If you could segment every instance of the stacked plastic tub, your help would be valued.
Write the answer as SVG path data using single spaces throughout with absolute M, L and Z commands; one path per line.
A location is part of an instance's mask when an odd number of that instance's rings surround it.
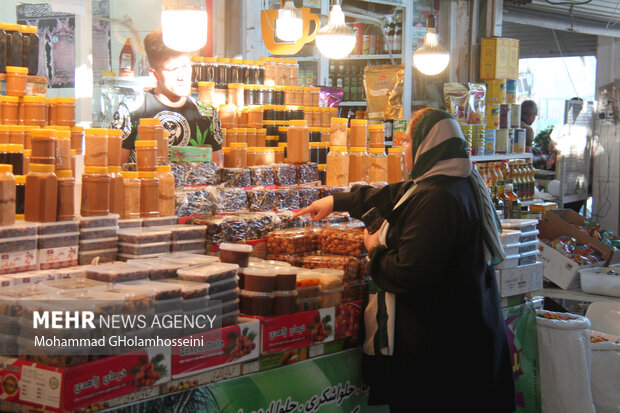
M 496 267 L 500 269 L 511 268 L 535 263 L 538 255 L 538 239 L 537 220 L 523 219 L 508 219 L 501 220 L 502 228 L 502 232 L 500 238 L 507 258 Z
M 157 229 L 164 229 L 172 231 L 171 232 L 170 242 L 171 241 L 170 249 L 172 253 L 180 252 L 184 252 L 198 254 L 204 254 L 206 250 L 206 235 L 207 227 L 203 225 L 173 225 L 171 226 L 165 226 L 157 227 Z
M 32 223 L 21 223 L 10 226 L 4 226 L 0 228 L 0 274 L 6 274 L 27 271 L 32 271 L 37 269 L 37 244 L 38 224 Z
M 37 246 L 38 250 L 37 257 L 38 268 L 42 270 L 63 268 L 78 265 L 78 259 L 79 236 L 80 236 L 78 221 L 74 220 L 72 221 L 66 221 L 46 223 L 40 224 L 38 231 L 38 241 Z
M 116 214 L 110 214 L 106 216 L 98 216 L 81 218 L 79 222 L 79 246 L 78 261 L 79 265 L 88 265 L 92 263 L 93 259 L 97 258 L 100 263 L 112 262 L 116 260 L 118 236 L 118 224 L 119 216 Z
M 146 228 L 145 226 L 138 228 L 133 228 L 123 229 L 118 231 L 118 261 L 127 261 L 132 259 L 149 258 L 156 258 L 163 254 L 170 253 L 170 246 L 171 230 L 159 227 Z

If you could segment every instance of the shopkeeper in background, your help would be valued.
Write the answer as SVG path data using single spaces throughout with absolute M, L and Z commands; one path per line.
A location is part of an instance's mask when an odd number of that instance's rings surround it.
M 508 341 L 492 262 L 500 262 L 504 255 L 499 239 L 500 226 L 484 183 L 472 165 L 465 149 L 465 140 L 457 122 L 445 111 L 427 108 L 414 112 L 405 134 L 405 157 L 411 180 L 378 188 L 358 186 L 349 191 L 320 199 L 301 211 L 319 221 L 334 210 L 347 211 L 358 220 L 370 207 L 377 207 L 386 221 L 374 235 L 364 231 L 364 242 L 368 251 L 371 279 L 368 302 L 377 294 L 384 294 L 382 299 L 364 308 L 363 376 L 370 389 L 369 404 L 389 404 L 391 412 L 453 412 L 470 410 L 479 413 L 512 413 L 515 406 L 515 393 Z
M 532 127 L 531 127 L 538 113 L 538 109 L 537 105 L 534 101 L 530 100 L 524 100 L 521 105 L 521 128 L 526 129 L 526 152 L 532 152 L 532 148 L 535 135 Z
M 217 112 L 212 106 L 198 101 L 191 97 L 191 77 L 192 69 L 189 54 L 169 49 L 163 42 L 161 29 L 157 29 L 145 36 L 144 45 L 150 66 L 149 73 L 154 76 L 157 82 L 155 89 L 145 92 L 143 102 L 131 113 L 124 104 L 119 105 L 114 117 L 111 127 L 123 130 L 123 149 L 124 162 L 135 162 L 135 144 L 140 118 L 159 118 L 164 129 L 169 133 L 169 146 L 196 146 L 208 144 L 212 147 L 212 161 L 222 165 L 221 152 L 222 137 L 220 120 Z

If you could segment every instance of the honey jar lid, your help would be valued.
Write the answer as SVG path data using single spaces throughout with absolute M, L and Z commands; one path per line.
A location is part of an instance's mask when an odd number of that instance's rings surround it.
M 161 123 L 159 119 L 155 118 L 140 118 L 139 123 L 139 125 L 161 125 Z
M 139 171 L 138 173 L 138 177 L 141 178 L 155 178 L 156 176 L 156 172 L 152 171 Z
M 275 110 L 275 105 L 263 105 L 263 110 Z
M 15 178 L 16 184 L 21 185 L 25 185 L 26 177 L 25 175 L 16 175 Z
M 257 129 L 255 128 L 246 128 L 246 133 L 249 134 L 255 134 L 257 131 Z
M 1 96 L 0 97 L 0 102 L 13 103 L 18 103 L 19 101 L 19 97 L 15 96 L 7 96 L 3 95 Z
M 221 150 L 225 155 L 230 153 L 230 147 L 223 147 Z
M 247 128 L 237 128 L 237 133 L 240 134 L 247 134 Z
M 47 105 L 51 105 L 55 104 L 56 99 L 55 98 L 51 98 L 47 97 L 45 98 L 45 102 Z
M 267 130 L 264 128 L 257 128 L 256 131 L 257 134 L 266 134 Z
M 200 62 L 202 59 L 202 57 L 200 56 L 190 56 L 190 60 L 194 62 Z
M 311 132 L 317 132 L 321 133 L 323 129 L 324 128 L 318 127 L 310 127 L 309 130 Z
M 32 150 L 30 149 L 24 149 L 24 157 L 29 157 L 31 156 Z
M 312 148 L 318 148 L 320 143 L 321 142 L 309 142 L 309 147 Z
M 122 167 L 117 165 L 108 165 L 108 172 L 111 173 L 119 173 L 122 171 Z
M 57 97 L 55 103 L 57 104 L 61 103 L 68 104 L 75 104 L 76 102 L 76 98 L 74 97 Z
M 331 146 L 330 149 L 330 151 L 345 152 L 346 152 L 347 148 L 346 146 Z
M 85 166 L 84 169 L 84 173 L 87 174 L 107 174 L 108 172 L 108 168 L 104 166 Z
M 289 126 L 307 126 L 307 121 L 305 120 L 290 120 L 289 122 Z
M 7 145 L 9 144 L 0 144 L 0 152 L 6 152 L 7 150 Z
M 371 153 L 385 153 L 385 149 L 383 148 L 370 148 L 369 151 Z
M 57 170 L 56 173 L 57 177 L 60 178 L 68 178 L 73 177 L 73 175 L 72 170 Z
M 233 148 L 247 148 L 247 143 L 243 142 L 232 142 L 231 144 L 230 142 L 230 147 Z
M 216 84 L 212 81 L 200 81 L 197 83 L 199 88 L 202 87 L 214 87 L 215 85 Z
M 329 148 L 329 142 L 320 142 L 321 144 L 320 146 L 325 148 Z
M 36 103 L 45 104 L 45 97 L 41 96 L 25 96 L 22 98 L 23 102 L 24 103 Z
M 228 89 L 235 88 L 242 88 L 244 86 L 243 83 L 228 83 Z
M 76 156 L 77 152 L 77 150 L 75 149 L 70 149 L 70 156 Z
M 288 132 L 289 127 L 284 126 L 280 126 L 279 128 L 278 126 L 278 131 L 281 132 Z
M 371 124 L 373 125 L 369 125 L 368 128 L 370 130 L 384 130 L 384 125 L 382 124 Z
M 323 112 L 328 112 L 330 111 L 330 107 L 319 107 L 319 110 Z
M 368 123 L 368 121 L 364 119 L 352 119 L 351 121 L 351 125 L 359 125 L 366 126 Z
M 402 153 L 404 152 L 404 148 L 400 147 L 394 147 L 392 148 L 388 148 L 388 153 Z
M 71 132 L 68 130 L 60 129 L 56 129 L 54 137 L 59 140 L 70 140 L 71 136 Z
M 54 172 L 55 168 L 55 165 L 49 164 L 41 164 L 31 163 L 29 166 L 31 172 Z
M 208 63 L 212 63 L 216 62 L 216 58 L 214 57 L 205 57 L 203 61 Z
M 7 134 L 9 130 L 9 126 L 7 125 L 0 125 L 0 132 L 7 132 Z
M 325 164 L 322 164 L 318 165 L 318 170 L 321 171 L 322 171 L 326 170 L 326 166 Z
M 28 73 L 28 69 L 27 67 L 11 66 L 6 66 L 6 71 L 7 75 L 9 73 L 26 74 Z
M 255 152 L 265 152 L 267 148 L 263 147 L 255 147 L 254 150 L 255 148 Z
M 351 147 L 350 150 L 352 152 L 366 152 L 366 147 Z
M 123 135 L 123 131 L 119 129 L 108 129 L 108 135 L 111 136 L 121 136 Z
M 242 64 L 248 65 L 252 65 L 253 63 L 253 61 L 251 60 L 247 60 L 243 59 L 242 62 Z
M 25 128 L 24 125 L 9 125 L 9 132 L 25 132 Z
M 47 138 L 54 137 L 56 132 L 54 129 L 48 128 L 42 128 L 38 129 L 34 129 L 30 130 L 30 135 L 34 138 Z
M 238 132 L 238 128 L 229 128 L 228 130 L 228 134 L 237 134 Z
M 331 123 L 342 124 L 346 124 L 348 123 L 348 119 L 346 118 L 342 118 L 332 117 L 331 119 Z
M 278 136 L 268 135 L 266 136 L 266 140 L 278 140 L 279 138 Z
M 287 143 L 288 142 L 279 142 L 278 145 L 279 148 L 286 148 L 288 146 Z
M 124 179 L 137 179 L 138 177 L 138 172 L 134 171 L 121 171 L 121 175 L 122 175 Z
M 141 147 L 157 147 L 157 141 L 153 140 L 137 140 L 139 141 L 135 141 L 135 146 L 136 148 Z
M 221 130 L 222 134 L 226 134 L 228 133 L 228 129 L 226 128 L 221 128 Z
M 277 146 L 279 147 L 269 148 L 271 149 L 278 152 L 283 152 L 285 147 L 283 146 Z
M 13 171 L 13 165 L 9 164 L 0 164 L 0 173 L 12 173 Z
M 242 59 L 238 59 L 232 58 L 234 59 L 230 59 L 230 62 L 233 64 L 242 64 Z
M 107 136 L 108 132 L 108 129 L 104 128 L 88 128 L 84 130 L 87 135 L 100 135 Z
M 24 149 L 24 145 L 22 144 L 7 144 L 6 147 L 6 152 L 9 153 L 23 153 Z
M 10 23 L 4 23 L 3 25 L 4 30 L 13 31 L 19 31 L 19 26 L 18 24 Z
M 169 165 L 158 165 L 157 168 L 157 172 L 171 172 L 171 166 Z
M 20 25 L 20 30 L 22 33 L 35 34 L 37 33 L 38 29 L 38 27 L 37 26 L 25 25 Z
M 229 58 L 217 57 L 216 60 L 216 62 L 221 63 L 230 63 L 230 59 Z

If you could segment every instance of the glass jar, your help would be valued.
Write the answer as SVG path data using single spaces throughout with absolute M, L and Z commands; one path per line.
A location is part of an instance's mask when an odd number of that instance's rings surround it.
M 199 56 L 190 56 L 192 72 L 191 76 L 192 86 L 192 87 L 196 87 L 199 81 L 201 80 L 202 76 L 202 68 L 201 64 L 203 59 Z
M 288 142 L 288 127 L 284 126 L 280 127 L 278 127 L 278 142 Z
M 268 147 L 270 148 L 265 148 L 264 158 L 265 160 L 264 164 L 269 165 L 276 163 L 276 153 L 277 147 L 273 148 L 274 147 Z M 283 153 L 282 151 L 281 157 L 283 158 Z M 283 160 L 279 162 L 280 163 L 284 162 L 283 161 Z
M 6 66 L 6 94 L 9 96 L 14 96 L 21 97 L 26 95 L 26 80 L 28 69 L 27 67 L 10 66 Z
M 221 129 L 222 136 L 222 140 L 221 147 L 225 147 L 228 146 L 228 129 L 224 128 Z
M 108 172 L 110 180 L 109 189 L 109 212 L 112 213 L 122 215 L 124 208 L 124 179 L 121 173 L 121 166 L 113 165 L 108 167 Z
M 309 142 L 309 150 L 310 162 L 313 162 L 318 164 L 319 160 L 319 148 L 320 142 L 311 142 L 313 141 Z
M 0 144 L 8 144 L 9 142 L 9 126 L 7 125 L 0 125 Z
M 248 108 L 248 117 L 247 126 L 251 128 L 261 128 L 263 124 L 263 110 L 262 106 L 252 106 Z
M 216 58 L 217 66 L 216 70 L 215 81 L 216 87 L 225 89 L 230 81 L 230 76 L 229 78 L 230 70 L 230 59 L 226 58 L 220 58 Z
M 12 166 L 12 172 L 16 175 L 24 175 L 24 170 L 23 163 L 24 165 L 23 154 L 24 149 L 23 145 L 17 144 L 6 144 L 6 159 L 1 162 L 0 163 L 8 164 Z
M 292 120 L 288 129 L 287 138 L 287 162 L 292 163 L 305 163 L 310 161 L 309 146 L 309 131 L 306 120 Z
M 28 68 L 28 75 L 36 76 L 38 72 L 39 56 L 39 45 L 38 26 L 25 26 L 20 26 L 22 34 L 23 43 L 22 50 L 22 66 Z
M 296 86 L 298 81 L 298 77 L 299 67 L 298 61 L 295 59 L 288 59 L 288 64 L 289 64 L 288 68 L 289 72 L 288 76 L 289 80 L 288 86 Z
M 266 164 L 265 157 L 266 148 L 264 147 L 256 147 L 255 150 L 255 154 L 254 165 L 258 166 Z
M 243 142 L 234 142 L 230 144 L 230 149 L 231 167 L 235 168 L 240 167 L 247 167 L 247 143 Z
M 288 59 L 281 58 L 277 58 L 276 61 L 277 67 L 276 65 L 277 79 L 277 85 L 289 85 L 289 80 L 288 76 L 289 72 L 288 63 Z
M 294 88 L 291 86 L 286 86 L 284 89 L 284 105 L 294 105 L 295 97 L 294 92 Z
M 55 222 L 57 217 L 57 204 L 58 186 L 57 177 L 54 172 L 54 164 L 33 164 L 30 164 L 30 171 L 26 177 L 26 184 L 24 216 L 25 221 L 34 222 Z
M 46 122 L 46 113 L 45 98 L 41 96 L 24 96 L 22 100 L 24 107 L 23 120 L 25 125 L 40 126 L 44 126 Z
M 349 181 L 349 158 L 346 146 L 331 146 L 329 153 L 327 156 L 326 169 L 326 185 L 333 187 L 344 187 L 348 185 Z
M 157 179 L 155 171 L 141 171 L 137 173 L 141 183 L 140 202 L 140 218 L 151 218 L 160 216 L 159 211 L 159 180 Z
M 244 106 L 244 85 L 241 83 L 228 83 L 228 103 L 239 107 Z
M 304 91 L 303 87 L 299 86 L 293 86 L 294 99 L 293 104 L 297 106 L 305 106 L 303 97 L 304 95 Z
M 0 226 L 12 225 L 15 223 L 16 207 L 16 182 L 12 165 L 4 164 L 0 164 Z
M 258 103 L 257 95 L 255 92 L 255 85 L 245 84 L 244 87 L 244 101 L 246 105 L 257 105 Z
M 265 70 L 266 72 L 265 66 L 265 62 L 261 61 L 256 61 L 257 67 L 257 84 L 265 84 Z
M 241 78 L 240 83 L 243 83 L 247 85 L 252 83 L 252 62 L 253 61 L 245 59 L 241 61 Z
M 272 105 L 276 105 L 275 98 L 275 87 L 273 86 L 265 86 L 260 89 L 262 91 L 263 95 L 263 100 L 264 104 Z
M 57 97 L 55 101 L 55 125 L 64 126 L 68 126 L 70 127 L 75 126 L 76 117 L 75 119 L 76 98 L 68 97 Z
M 23 38 L 23 36 L 19 30 L 19 25 L 6 23 L 4 25 L 4 30 L 7 34 L 6 43 L 6 67 L 13 66 L 22 66 Z
M 320 87 L 312 87 L 310 88 L 311 98 L 311 106 L 315 107 L 319 107 L 320 95 Z
M 18 113 L 19 97 L 15 96 L 0 96 L 0 101 L 2 120 L 2 124 L 7 125 L 17 125 L 19 121 L 18 117 Z
M 138 173 L 134 171 L 123 171 L 121 174 L 123 178 L 123 211 L 121 215 L 121 219 L 135 219 L 140 218 L 140 204 L 141 182 L 138 177 Z
M 304 120 L 308 123 L 306 124 L 311 125 L 312 121 L 312 115 L 311 108 L 308 106 L 304 106 L 303 108 L 304 116 Z
M 55 125 L 56 112 L 55 105 L 55 98 L 45 98 L 45 103 L 48 110 L 47 120 L 47 124 L 50 125 Z
M 204 74 L 203 78 L 205 82 L 213 82 L 215 85 L 216 77 L 216 58 L 212 57 L 206 57 L 202 59 L 205 65 L 204 68 Z
M 305 106 L 312 106 L 312 88 L 310 87 L 302 87 L 302 105 Z
M 263 110 L 263 120 L 266 121 L 275 121 L 276 119 L 276 110 L 275 105 L 264 105 L 262 106 Z
M 222 151 L 223 162 L 223 166 L 226 168 L 230 168 L 231 166 L 232 161 L 230 155 L 230 147 L 223 147 L 221 151 Z
M 321 185 L 326 185 L 326 165 L 324 164 L 320 165 L 318 165 L 319 177 L 320 182 L 321 180 Z
M 71 169 L 67 170 L 56 170 L 58 187 L 57 204 L 57 221 L 64 221 L 73 220 L 75 217 L 75 181 Z
M 277 65 L 275 59 L 270 58 L 266 57 L 261 57 L 260 59 L 264 65 L 264 80 L 263 84 L 268 85 L 275 85 L 277 81 Z
M 357 147 L 366 147 L 367 141 L 367 131 L 368 127 L 367 125 L 367 121 L 363 119 L 351 119 L 351 134 L 350 145 Z
M 278 145 L 279 140 L 279 136 L 275 135 L 276 136 L 268 135 L 266 137 L 266 142 L 265 147 L 277 147 Z
M 85 135 L 84 139 L 85 143 L 84 152 L 84 164 L 87 166 L 98 166 L 107 167 L 108 163 L 108 155 L 107 151 L 108 145 L 107 141 L 108 130 L 104 128 L 89 128 L 85 130 Z
M 170 165 L 159 165 L 157 168 L 157 179 L 159 179 L 159 204 L 158 208 L 160 216 L 173 216 L 176 214 L 175 205 L 175 182 L 173 174 L 172 174 Z
M 351 147 L 349 153 L 349 182 L 369 182 L 369 157 L 365 146 L 360 147 Z
M 310 127 L 309 130 L 310 142 L 321 142 L 322 140 L 322 129 L 318 127 Z
M 7 34 L 5 30 L 5 24 L 0 24 L 0 73 L 6 73 L 7 50 Z
M 204 103 L 211 105 L 215 104 L 214 103 L 213 99 L 215 87 L 215 83 L 212 81 L 198 81 L 198 86 L 199 100 Z
M 380 124 L 374 124 L 368 126 L 369 142 L 369 146 L 372 148 L 384 148 L 385 144 L 384 133 L 384 125 Z
M 241 83 L 243 82 L 242 59 L 230 59 L 230 73 L 229 84 Z
M 23 173 L 26 174 L 30 171 L 30 167 L 29 169 L 30 163 L 32 149 L 24 149 L 23 156 Z
M 348 119 L 344 118 L 331 118 L 330 135 L 329 134 L 330 142 L 330 146 L 347 146 L 347 127 Z
M 247 128 L 237 128 L 237 137 L 235 142 L 242 143 L 246 143 L 247 146 Z
M 278 146 L 274 148 L 274 162 L 277 163 L 282 163 L 286 162 L 286 143 L 278 143 Z
M 248 118 L 248 113 L 249 115 L 248 109 L 247 107 L 243 107 L 241 108 L 237 108 L 239 109 L 237 113 L 238 125 L 239 128 L 247 128 Z
M 235 105 L 220 105 L 218 111 L 220 118 L 221 126 L 228 129 L 237 127 L 237 111 Z
M 287 118 L 287 114 L 286 107 L 282 105 L 276 105 L 275 108 L 276 116 L 276 120 L 278 123 L 278 125 L 286 125 Z
M 321 119 L 321 124 L 320 126 L 324 128 L 329 128 L 331 124 L 331 112 L 329 107 L 322 107 L 318 110 L 320 111 Z
M 84 128 L 79 126 L 75 126 L 70 128 L 71 138 L 71 149 L 74 149 L 79 156 L 83 153 L 84 129 Z
M 238 129 L 236 128 L 231 128 L 233 129 L 228 129 L 227 137 L 227 141 L 228 145 L 226 146 L 230 146 L 230 144 L 234 142 L 238 142 Z
M 40 129 L 31 131 L 31 140 L 32 152 L 31 156 L 33 164 L 45 164 L 54 166 L 55 164 L 56 149 L 55 138 L 55 131 L 51 129 Z
M 250 59 L 249 64 L 249 70 L 250 78 L 248 82 L 247 83 L 254 85 L 258 84 L 263 82 L 259 82 L 260 75 L 258 62 Z
M 369 183 L 382 182 L 388 182 L 388 162 L 386 153 L 384 148 L 370 148 L 369 171 Z
M 329 142 L 321 142 L 319 146 L 319 164 L 326 164 L 327 162 L 327 158 L 329 151 Z
M 15 212 L 16 216 L 20 216 L 20 219 L 24 219 L 25 203 L 25 186 L 26 176 L 22 175 L 16 175 L 15 178 L 16 185 L 15 198 Z
M 388 148 L 388 184 L 405 181 L 406 177 L 406 171 L 404 153 L 404 149 L 400 147 Z
M 256 164 L 256 147 L 250 147 L 249 145 L 247 152 L 247 166 L 255 166 Z
M 122 166 L 122 131 L 117 129 L 108 129 L 107 141 L 108 145 L 107 147 L 108 155 L 108 166 Z
M 256 132 L 256 147 L 265 147 L 266 145 L 266 129 L 264 128 L 258 128 Z
M 19 144 L 24 145 L 25 143 L 25 127 L 22 125 L 9 125 L 9 143 L 15 144 Z
M 57 130 L 55 136 L 56 134 L 55 143 L 55 166 L 56 170 L 71 170 L 72 168 L 71 147 L 70 132 L 65 130 Z
M 82 178 L 81 214 L 83 217 L 92 216 L 103 216 L 109 214 L 109 209 L 110 177 L 108 173 L 107 167 L 95 166 L 85 166 Z
M 320 108 L 318 107 L 311 107 L 310 109 L 311 113 L 312 125 L 314 127 L 320 127 L 321 125 L 321 115 Z
M 328 127 L 326 128 L 321 128 L 321 138 L 322 142 L 329 142 L 330 134 L 330 128 Z
M 250 147 L 256 147 L 257 145 L 257 133 L 256 128 L 247 128 L 246 131 L 246 142 L 249 148 Z
M 135 144 L 137 167 L 138 171 L 146 171 L 155 172 L 157 167 L 157 142 L 154 140 L 137 140 Z

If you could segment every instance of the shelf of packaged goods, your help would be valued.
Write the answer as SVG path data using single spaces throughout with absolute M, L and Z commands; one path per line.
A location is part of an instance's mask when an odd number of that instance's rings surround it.
M 534 156 L 530 153 L 516 153 L 514 154 L 503 154 L 491 155 L 475 156 L 471 156 L 472 161 L 477 162 L 498 161 L 505 160 L 518 159 L 531 158 Z
M 292 58 L 296 60 L 299 62 L 318 62 L 319 58 L 314 56 L 296 56 Z
M 388 60 L 392 58 L 396 59 L 400 59 L 402 58 L 402 54 L 392 54 L 391 56 L 388 54 L 374 54 L 370 55 L 350 55 L 340 60 Z
M 340 102 L 340 106 L 366 106 L 366 101 L 342 101 L 344 102 Z

